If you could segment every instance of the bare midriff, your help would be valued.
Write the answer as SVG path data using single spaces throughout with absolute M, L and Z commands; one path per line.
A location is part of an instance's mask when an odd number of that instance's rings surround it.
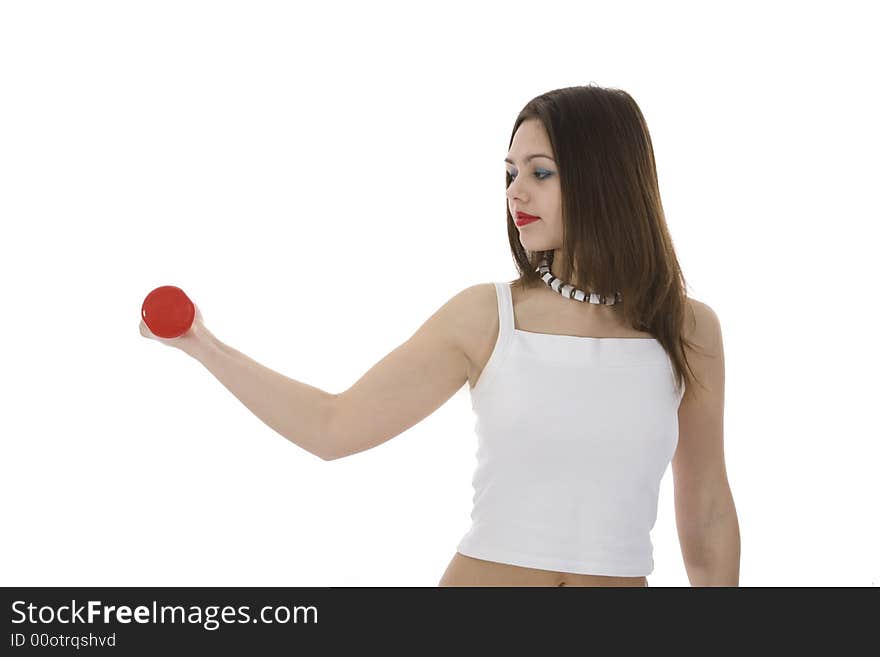
M 648 587 L 646 576 L 630 577 L 622 577 L 571 573 L 524 567 L 475 558 L 456 552 L 439 583 L 439 587 L 522 586 L 549 587 L 568 586 L 595 587 Z

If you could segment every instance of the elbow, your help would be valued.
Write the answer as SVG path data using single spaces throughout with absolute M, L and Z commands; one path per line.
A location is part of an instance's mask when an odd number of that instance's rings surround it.
M 331 461 L 350 456 L 372 448 L 388 439 L 384 438 L 379 439 L 369 434 L 370 426 L 365 426 L 365 420 L 352 418 L 352 408 L 346 405 L 347 399 L 341 394 L 332 395 L 325 418 L 324 430 L 320 444 L 316 450 L 324 461 Z
M 339 394 L 332 394 L 328 403 L 324 423 L 324 430 L 321 437 L 320 444 L 320 449 L 316 450 L 318 456 L 325 461 L 331 461 L 336 460 L 346 455 L 339 451 L 340 442 L 338 439 L 338 428 L 339 407 L 341 399 Z
M 711 523 L 690 531 L 680 533 L 683 558 L 692 581 L 704 585 L 709 582 L 713 585 L 734 585 L 738 582 L 741 542 L 738 519 L 734 510 L 715 519 Z

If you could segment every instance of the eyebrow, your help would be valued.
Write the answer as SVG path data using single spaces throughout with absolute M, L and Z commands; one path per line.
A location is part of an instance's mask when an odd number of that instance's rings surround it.
M 539 157 L 547 158 L 555 162 L 552 157 L 544 154 L 537 153 L 526 156 L 525 161 L 527 162 L 534 158 Z M 506 158 L 503 160 L 507 163 L 514 164 L 513 160 Z

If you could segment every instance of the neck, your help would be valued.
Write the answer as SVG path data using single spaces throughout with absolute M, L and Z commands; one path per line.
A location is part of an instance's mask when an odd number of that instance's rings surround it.
M 570 273 L 563 270 L 563 262 L 559 253 L 554 251 L 553 263 L 549 267 L 551 275 L 559 279 L 565 283 L 578 287 L 574 282 L 577 277 L 576 271 Z M 593 285 L 588 285 L 584 292 L 589 292 L 593 291 L 594 287 Z

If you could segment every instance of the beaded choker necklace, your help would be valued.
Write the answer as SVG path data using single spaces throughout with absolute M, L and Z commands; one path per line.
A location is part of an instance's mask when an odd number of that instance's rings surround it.
M 582 302 L 586 301 L 593 304 L 612 305 L 622 300 L 621 292 L 617 292 L 606 300 L 606 296 L 593 293 L 586 293 L 570 284 L 564 282 L 550 273 L 549 265 L 545 256 L 541 261 L 536 270 L 546 285 L 566 298 L 573 299 Z

